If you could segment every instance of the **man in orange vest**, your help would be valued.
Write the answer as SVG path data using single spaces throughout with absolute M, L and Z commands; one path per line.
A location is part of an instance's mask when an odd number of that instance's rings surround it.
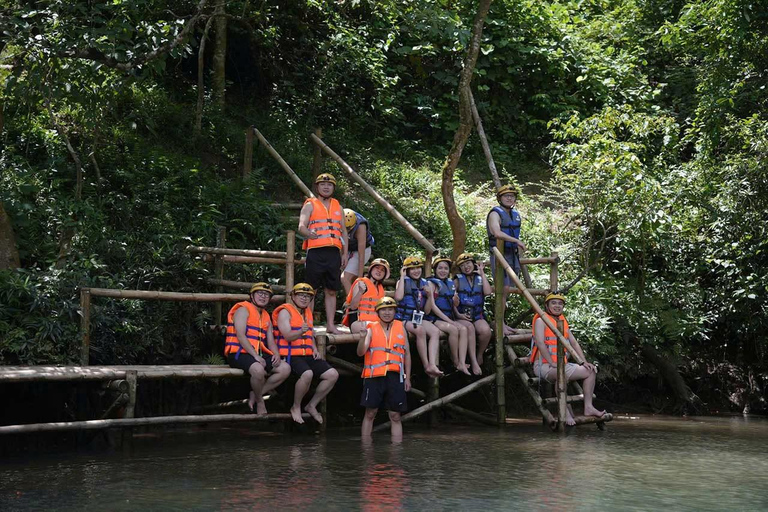
M 566 319 L 562 313 L 565 305 L 565 298 L 562 294 L 550 293 L 545 300 L 545 313 L 560 332 L 570 343 L 576 353 L 585 361 L 583 365 L 566 362 L 565 370 L 567 381 L 583 380 L 584 398 L 584 415 L 600 417 L 604 415 L 606 411 L 599 411 L 592 405 L 592 398 L 595 385 L 597 369 L 594 365 L 588 362 L 580 346 L 573 335 Z M 534 366 L 534 372 L 537 377 L 546 379 L 551 382 L 555 382 L 557 377 L 557 336 L 537 313 L 533 321 L 532 349 L 530 359 Z M 574 425 L 573 412 L 569 404 L 566 425 Z
M 363 378 L 363 391 L 360 404 L 366 408 L 362 425 L 362 438 L 371 437 L 373 423 L 379 408 L 383 405 L 388 409 L 391 426 L 391 440 L 402 440 L 401 412 L 407 411 L 407 393 L 411 387 L 410 375 L 411 371 L 411 359 L 407 334 L 402 321 L 395 320 L 397 301 L 389 297 L 383 297 L 377 303 L 375 309 L 379 320 L 368 324 L 366 337 L 358 342 L 357 354 L 364 357 Z
M 341 269 L 346 266 L 348 257 L 347 250 L 349 244 L 342 207 L 336 199 L 332 197 L 336 186 L 336 178 L 332 175 L 324 172 L 315 179 L 315 191 L 317 197 L 307 198 L 300 213 L 298 231 L 304 238 L 303 249 L 307 251 L 305 267 L 307 282 L 315 289 L 324 288 L 324 302 L 327 321 L 327 333 L 339 334 L 334 322 L 336 307 L 336 295 L 341 286 Z
M 244 301 L 234 305 L 228 314 L 227 332 L 224 352 L 228 363 L 231 367 L 241 369 L 250 375 L 251 393 L 247 404 L 252 412 L 255 404 L 257 414 L 266 414 L 267 412 L 263 396 L 277 387 L 290 375 L 290 367 L 281 360 L 274 340 L 272 324 L 265 308 L 274 292 L 268 283 L 259 282 L 250 287 L 250 301 Z
M 317 405 L 331 390 L 338 379 L 339 373 L 321 358 L 314 341 L 312 311 L 308 308 L 315 296 L 315 291 L 308 283 L 299 283 L 292 288 L 291 295 L 294 304 L 286 303 L 275 309 L 272 320 L 275 326 L 275 336 L 280 356 L 286 357 L 292 371 L 299 377 L 295 385 L 294 402 L 289 412 L 296 423 L 304 423 L 301 413 L 301 402 L 308 391 L 314 376 L 318 376 L 320 381 L 313 396 L 305 408 L 306 412 L 319 423 L 323 422 L 322 416 L 317 410 Z

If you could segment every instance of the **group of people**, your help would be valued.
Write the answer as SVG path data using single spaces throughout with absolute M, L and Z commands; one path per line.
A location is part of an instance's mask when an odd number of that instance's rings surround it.
M 385 406 L 389 412 L 393 439 L 402 436 L 400 413 L 407 409 L 406 393 L 410 389 L 411 365 L 409 334 L 413 334 L 425 374 L 436 378 L 445 374 L 438 366 L 440 334 L 446 334 L 453 366 L 466 375 L 481 375 L 484 352 L 493 333 L 484 313 L 485 298 L 493 292 L 484 272 L 484 264 L 469 253 L 460 254 L 455 260 L 441 256 L 430 262 L 433 277 L 423 277 L 425 261 L 414 255 L 404 260 L 393 296 L 388 296 L 383 284 L 391 275 L 390 263 L 381 257 L 371 261 L 366 274 L 365 265 L 371 256 L 374 239 L 367 220 L 357 212 L 343 209 L 334 196 L 336 179 L 328 173 L 317 176 L 314 185 L 315 196 L 306 200 L 301 210 L 298 229 L 306 255 L 305 282 L 294 286 L 285 303 L 277 307 L 270 316 L 265 310 L 273 293 L 268 283 L 256 283 L 250 289 L 250 300 L 236 304 L 229 313 L 225 351 L 228 363 L 247 372 L 251 379 L 250 408 L 259 414 L 267 413 L 263 396 L 283 382 L 292 372 L 297 375 L 291 417 L 298 423 L 303 423 L 301 404 L 314 377 L 321 379 L 316 390 L 304 409 L 315 421 L 323 422 L 317 406 L 338 380 L 338 372 L 319 356 L 313 334 L 313 310 L 316 290 L 323 289 L 328 334 L 340 333 L 335 321 L 337 294 L 343 284 L 347 293 L 342 323 L 360 335 L 356 354 L 364 358 L 362 406 L 366 408 L 362 429 L 363 436 L 370 436 L 373 422 L 379 408 Z M 506 184 L 497 190 L 498 205 L 489 212 L 486 223 L 490 250 L 503 240 L 504 258 L 517 273 L 520 268 L 520 253 L 527 249 L 520 239 L 521 218 L 515 207 L 518 190 Z M 540 377 L 553 381 L 556 377 L 556 340 L 540 318 L 535 318 L 531 345 L 535 371 Z M 590 404 L 596 369 L 590 363 L 568 370 L 568 379 L 585 379 L 585 414 L 602 415 Z M 565 298 L 558 295 L 545 300 L 546 313 L 554 322 L 564 324 L 573 348 L 583 355 L 562 314 Z M 505 299 L 513 288 L 508 277 L 505 281 Z M 454 277 L 450 277 L 452 266 L 458 269 Z M 505 325 L 505 335 L 513 331 Z

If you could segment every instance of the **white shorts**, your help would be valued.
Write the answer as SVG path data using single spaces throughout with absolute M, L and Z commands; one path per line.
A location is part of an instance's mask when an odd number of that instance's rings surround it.
M 550 369 L 554 369 L 556 372 L 556 366 L 551 366 L 545 362 L 541 363 L 541 364 L 537 361 L 534 365 L 534 373 L 536 377 L 542 378 L 546 378 L 550 371 Z M 574 363 L 566 363 L 565 371 L 568 381 L 574 380 L 572 378 L 573 373 L 581 366 Z
M 359 261 L 359 251 L 354 251 L 351 255 L 345 268 L 343 272 L 357 276 Z M 368 262 L 372 254 L 372 250 L 370 246 L 365 249 L 365 259 L 364 264 Z

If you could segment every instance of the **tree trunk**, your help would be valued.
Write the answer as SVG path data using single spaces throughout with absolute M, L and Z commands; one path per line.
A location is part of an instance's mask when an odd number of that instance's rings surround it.
M 441 187 L 444 205 L 452 231 L 453 241 L 453 254 L 457 255 L 464 252 L 466 241 L 466 223 L 459 213 L 454 198 L 454 174 L 462 153 L 472 129 L 471 94 L 470 85 L 479 52 L 484 23 L 492 0 L 481 0 L 473 23 L 472 34 L 467 54 L 465 58 L 459 84 L 459 126 L 454 136 L 451 149 L 443 166 Z
M 15 237 L 11 221 L 4 209 L 2 201 L 0 204 L 0 270 L 20 268 L 20 261 L 18 252 L 15 241 Z
M 213 82 L 212 86 L 213 98 L 213 102 L 221 111 L 224 108 L 225 102 L 226 74 L 225 76 L 227 48 L 227 28 L 228 20 L 225 14 L 225 8 L 223 2 L 216 6 L 214 23 L 215 35 L 215 44 L 214 53 L 212 58 L 213 74 Z

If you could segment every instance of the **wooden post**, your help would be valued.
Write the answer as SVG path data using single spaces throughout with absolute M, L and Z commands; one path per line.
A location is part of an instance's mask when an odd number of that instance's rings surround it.
M 133 418 L 135 413 L 135 408 L 137 396 L 137 371 L 133 370 L 128 370 L 130 371 L 126 371 L 126 377 L 125 379 L 129 386 L 128 393 L 129 400 L 125 412 L 125 418 Z
M 505 304 L 504 283 L 504 272 L 498 254 L 495 259 L 496 263 L 494 281 L 496 302 L 495 307 L 495 360 L 497 416 L 498 425 L 506 425 L 505 389 L 504 368 L 504 337 L 503 333 Z M 504 240 L 498 239 L 497 246 L 503 251 Z
M 327 354 L 326 356 L 327 339 L 327 335 L 318 335 L 315 340 L 319 354 L 321 359 L 326 360 Z M 325 433 L 327 428 L 327 397 L 321 401 L 320 406 L 320 413 L 324 421 L 320 424 L 320 429 L 321 433 Z
M 313 183 L 321 172 L 322 166 L 322 152 L 320 148 L 316 145 L 314 145 L 313 152 Z M 314 133 L 318 138 L 322 138 L 322 128 L 316 128 Z
M 285 284 L 285 302 L 289 304 L 293 304 L 291 297 L 291 292 L 295 282 L 295 249 L 296 237 L 294 231 L 287 231 L 286 236 L 286 261 Z
M 223 280 L 224 264 L 223 257 L 220 255 L 214 255 L 214 278 Z M 217 226 L 217 233 L 216 248 L 226 248 L 226 228 L 222 226 Z M 214 306 L 214 317 L 215 325 L 217 328 L 221 326 L 222 311 L 222 305 L 218 301 Z M 216 292 L 220 294 L 223 290 L 222 286 L 216 286 Z
M 558 290 L 558 262 L 557 264 L 558 256 L 558 252 L 552 252 L 550 257 L 555 259 L 554 263 L 550 263 L 550 291 L 554 293 Z
M 558 432 L 565 432 L 567 409 L 567 379 L 565 371 L 565 349 L 563 344 L 558 341 L 557 348 L 557 392 L 558 414 Z
M 428 379 L 427 398 L 426 396 L 427 403 L 433 402 L 439 399 L 440 391 L 439 379 L 435 377 L 431 377 Z M 431 410 L 429 418 L 429 422 L 431 426 L 435 426 L 438 422 L 438 411 L 436 407 L 435 409 Z M 438 352 L 438 358 L 439 356 L 439 350 Z
M 244 158 L 243 175 L 243 179 L 247 179 L 252 169 L 253 154 L 254 132 L 254 126 L 249 126 L 245 132 L 245 147 Z
M 314 197 L 314 195 L 293 170 L 277 152 L 258 130 L 255 127 L 253 130 L 255 135 L 271 156 L 277 160 L 280 165 L 299 188 L 306 197 Z
M 91 296 L 90 289 L 86 288 L 81 288 L 80 293 L 81 321 L 82 340 L 80 361 L 82 366 L 87 366 L 89 362 L 90 334 L 90 312 Z

